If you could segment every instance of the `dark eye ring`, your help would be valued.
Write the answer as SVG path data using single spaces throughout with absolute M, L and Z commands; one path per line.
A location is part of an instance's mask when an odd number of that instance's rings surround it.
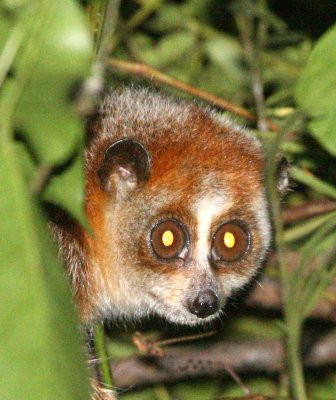
M 213 237 L 212 242 L 211 255 L 215 263 L 218 262 L 232 262 L 237 261 L 243 257 L 249 249 L 251 245 L 251 237 L 250 233 L 244 224 L 243 224 L 238 221 L 231 221 L 222 224 L 216 231 Z
M 163 260 L 172 260 L 180 257 L 189 246 L 189 237 L 186 229 L 182 223 L 174 219 L 168 219 L 166 220 L 162 220 L 155 224 L 151 231 L 150 241 L 152 249 L 157 257 Z

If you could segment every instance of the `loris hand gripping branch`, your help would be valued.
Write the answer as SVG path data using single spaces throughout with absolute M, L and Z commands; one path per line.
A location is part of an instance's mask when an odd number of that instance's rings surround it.
M 264 186 L 264 159 L 261 145 L 255 137 L 212 110 L 144 90 L 123 89 L 106 96 L 101 106 L 99 115 L 90 133 L 85 158 L 86 189 L 85 211 L 93 232 L 88 233 L 81 227 L 61 218 L 54 226 L 62 255 L 67 266 L 77 307 L 83 323 L 89 325 L 103 319 L 137 319 L 153 313 L 174 323 L 190 325 L 204 324 L 218 317 L 228 297 L 235 290 L 247 283 L 255 273 L 263 259 L 270 243 L 270 224 Z

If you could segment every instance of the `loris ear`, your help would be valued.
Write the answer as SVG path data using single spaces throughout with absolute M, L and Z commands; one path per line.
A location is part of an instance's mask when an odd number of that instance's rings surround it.
M 98 172 L 98 176 L 100 181 L 100 185 L 103 190 L 107 192 L 114 192 L 123 198 L 127 198 L 140 184 L 145 182 L 148 180 L 150 168 L 150 158 L 148 153 L 142 144 L 136 141 L 129 139 L 123 139 L 114 143 L 106 150 L 104 158 Z
M 284 195 L 288 190 L 289 186 L 289 168 L 290 166 L 288 160 L 284 157 L 278 161 L 277 172 L 277 188 L 280 195 Z

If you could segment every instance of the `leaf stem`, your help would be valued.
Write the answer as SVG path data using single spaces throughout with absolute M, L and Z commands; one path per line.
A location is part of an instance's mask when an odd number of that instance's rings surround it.
M 292 381 L 291 389 L 292 389 L 294 399 L 299 400 L 306 400 L 307 398 L 304 379 L 303 365 L 302 365 L 300 348 L 301 344 L 301 331 L 302 327 L 300 322 L 297 321 L 297 317 L 295 314 L 291 319 L 287 311 L 287 315 L 286 317 L 289 331 L 287 344 L 289 365 L 291 373 Z M 296 312 L 295 309 L 292 314 Z
M 300 353 L 302 317 L 298 312 L 292 281 L 284 255 L 285 251 L 284 246 L 284 230 L 279 199 L 276 182 L 275 184 L 277 167 L 275 160 L 277 159 L 277 154 L 284 136 L 286 135 L 293 121 L 289 121 L 281 132 L 275 136 L 269 137 L 269 142 L 267 156 L 267 171 L 266 180 L 274 226 L 275 235 L 275 243 L 277 251 L 283 287 L 284 318 L 286 325 L 287 349 L 287 359 L 289 367 L 291 382 L 291 387 L 295 400 L 307 400 L 305 386 L 303 368 Z
M 95 331 L 95 347 L 98 359 L 99 364 L 99 368 L 104 385 L 108 388 L 112 388 L 113 382 L 112 375 L 109 362 L 109 357 L 106 345 L 106 339 L 103 324 L 98 324 Z
M 236 14 L 235 17 L 237 27 L 240 35 L 245 57 L 245 58 L 250 70 L 251 80 L 251 86 L 256 108 L 258 129 L 262 131 L 267 131 L 268 127 L 264 97 L 260 63 L 260 52 L 257 45 L 254 44 L 252 38 L 254 34 L 254 27 L 255 21 L 251 18 Z M 262 25 L 263 21 L 259 21 L 258 24 Z

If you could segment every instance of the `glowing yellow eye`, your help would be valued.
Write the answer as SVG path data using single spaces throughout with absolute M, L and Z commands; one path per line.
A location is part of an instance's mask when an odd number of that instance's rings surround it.
M 168 230 L 166 230 L 162 235 L 162 242 L 164 246 L 168 247 L 172 245 L 174 241 L 174 236 L 172 231 Z
M 226 232 L 224 235 L 224 245 L 229 248 L 233 248 L 235 244 L 235 236 L 230 232 Z

